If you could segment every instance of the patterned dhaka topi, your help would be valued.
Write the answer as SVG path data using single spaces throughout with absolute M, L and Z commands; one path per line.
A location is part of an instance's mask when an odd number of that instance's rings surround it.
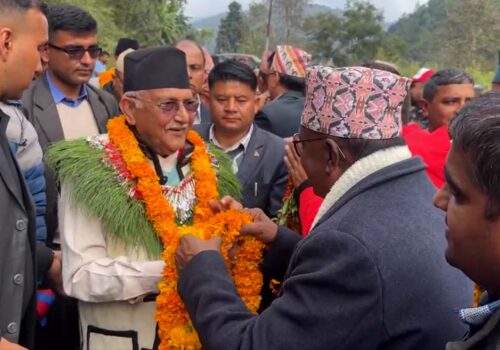
M 304 111 L 302 115 L 301 125 L 311 130 L 337 137 L 366 139 L 375 140 L 396 138 L 401 135 L 402 122 L 401 117 L 403 103 L 410 87 L 410 80 L 406 78 L 385 71 L 360 67 L 335 68 L 319 66 L 315 66 L 307 69 L 306 80 L 306 101 Z
M 301 49 L 286 45 L 281 46 L 277 46 L 276 48 L 271 67 L 271 71 L 274 71 L 286 75 L 302 78 L 304 78 L 307 66 L 308 66 L 312 58 L 310 54 L 305 51 Z

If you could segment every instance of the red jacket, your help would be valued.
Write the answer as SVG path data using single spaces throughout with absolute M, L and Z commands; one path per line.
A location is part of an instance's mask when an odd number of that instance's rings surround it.
M 441 188 L 445 184 L 444 171 L 447 156 L 451 146 L 451 140 L 450 140 L 447 126 L 443 126 L 431 133 L 424 130 L 414 130 L 405 137 L 406 142 L 412 154 L 412 155 L 421 157 L 427 166 L 426 170 L 427 174 L 432 182 L 437 188 Z

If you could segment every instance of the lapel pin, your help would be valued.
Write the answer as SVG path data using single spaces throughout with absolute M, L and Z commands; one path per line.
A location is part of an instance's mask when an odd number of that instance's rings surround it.
M 254 157 L 259 158 L 260 158 L 260 154 L 258 150 L 255 150 Z

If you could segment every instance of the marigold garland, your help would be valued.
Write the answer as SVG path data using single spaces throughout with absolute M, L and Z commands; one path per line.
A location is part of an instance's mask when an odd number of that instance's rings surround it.
M 145 207 L 146 215 L 162 242 L 164 247 L 162 258 L 165 262 L 162 280 L 159 285 L 160 294 L 157 298 L 157 308 L 156 319 L 158 323 L 161 342 L 159 349 L 201 349 L 200 342 L 181 299 L 177 292 L 177 282 L 178 278 L 175 261 L 175 252 L 179 242 L 179 238 L 186 234 L 191 234 L 203 239 L 219 236 L 222 238 L 222 254 L 239 293 L 249 310 L 255 313 L 258 309 L 260 302 L 260 292 L 263 282 L 259 267 L 262 255 L 263 244 L 252 238 L 240 238 L 239 231 L 242 225 L 251 221 L 251 217 L 247 214 L 234 210 L 225 211 L 214 215 L 209 206 L 209 201 L 218 198 L 216 173 L 212 166 L 206 146 L 201 137 L 194 131 L 188 132 L 188 140 L 194 147 L 191 165 L 195 182 L 195 190 L 197 201 L 194 209 L 193 226 L 176 226 L 175 213 L 167 199 L 163 196 L 158 177 L 139 147 L 137 140 L 126 124 L 124 116 L 111 119 L 108 123 L 109 140 L 117 147 L 130 175 L 132 180 L 137 182 L 137 188 Z M 236 254 L 231 258 L 227 247 L 231 246 L 239 239 L 241 239 L 240 246 Z

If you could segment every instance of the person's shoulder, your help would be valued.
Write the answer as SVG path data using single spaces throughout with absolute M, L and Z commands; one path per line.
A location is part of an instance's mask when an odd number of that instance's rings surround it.
M 253 125 L 256 129 L 256 134 L 254 134 L 260 138 L 261 138 L 266 140 L 266 144 L 270 144 L 274 146 L 277 145 L 282 146 L 284 149 L 285 143 L 284 139 L 268 131 L 258 127 L 257 125 Z
M 192 130 L 196 132 L 201 136 L 202 136 L 204 139 L 206 135 L 208 135 L 209 130 L 212 124 L 206 123 L 200 123 L 202 124 L 197 124 L 192 126 Z

